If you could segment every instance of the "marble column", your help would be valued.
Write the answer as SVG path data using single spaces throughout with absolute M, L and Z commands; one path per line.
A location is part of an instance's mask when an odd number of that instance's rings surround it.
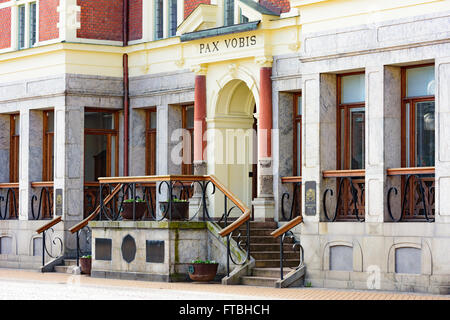
M 207 99 L 206 80 L 207 68 L 204 66 L 198 66 L 193 70 L 196 74 L 195 78 L 194 107 L 194 160 L 194 175 L 207 175 L 206 149 L 207 145 L 206 140 L 206 132 L 207 126 L 206 122 L 207 112 Z M 191 219 L 195 215 L 198 220 L 203 219 L 203 215 L 202 196 L 201 189 L 198 184 L 194 184 L 194 195 L 190 200 L 190 215 Z
M 43 151 L 43 111 L 35 111 L 27 109 L 23 109 L 20 114 L 20 146 L 19 169 L 19 220 L 28 220 L 32 218 L 31 209 L 31 199 L 33 195 L 33 191 L 31 187 L 31 182 L 42 181 Z
M 268 57 L 259 57 L 254 60 L 260 67 L 260 99 L 259 111 L 257 119 L 258 143 L 258 173 L 257 198 L 253 199 L 252 203 L 254 211 L 254 221 L 264 221 L 268 219 L 274 219 L 275 211 L 275 204 L 273 192 L 273 170 L 272 147 L 272 130 L 273 126 L 272 119 L 272 81 L 271 79 L 273 59 Z

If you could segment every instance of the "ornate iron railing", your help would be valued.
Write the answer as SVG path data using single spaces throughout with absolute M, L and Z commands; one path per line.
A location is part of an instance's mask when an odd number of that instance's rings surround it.
M 294 240 L 293 249 L 299 246 L 299 265 L 295 268 L 298 269 L 304 265 L 304 250 L 299 241 L 295 239 L 295 237 L 291 230 L 296 226 L 303 222 L 302 216 L 298 216 L 276 230 L 270 234 L 275 238 L 280 237 L 280 279 L 283 280 L 284 278 L 284 272 L 283 268 L 284 264 L 284 242 L 286 238 L 290 238 Z
M 19 183 L 0 183 L 0 220 L 14 219 L 18 219 L 19 213 L 19 209 L 18 205 L 19 201 Z
M 338 221 L 355 221 L 363 222 L 365 214 L 365 170 L 335 170 L 331 171 L 323 171 L 323 179 L 335 178 L 337 186 L 337 195 L 334 215 L 330 216 L 327 209 L 327 195 L 335 196 L 333 190 L 328 188 L 325 191 L 323 197 L 323 207 L 326 220 L 331 222 Z
M 43 233 L 42 234 L 42 266 L 45 267 L 45 261 L 46 253 L 51 259 L 56 259 L 62 256 L 64 252 L 64 243 L 60 236 L 58 236 L 53 227 L 62 221 L 62 217 L 58 215 L 58 217 L 45 224 L 45 225 L 35 231 L 39 234 Z
M 301 201 L 302 183 L 302 177 L 283 177 L 280 181 L 284 184 L 293 184 L 293 189 L 291 203 L 290 207 L 289 214 L 286 213 L 285 204 L 285 199 L 290 199 L 290 195 L 289 192 L 284 192 L 282 196 L 281 205 L 281 209 L 282 217 L 284 221 L 289 221 L 298 216 L 301 215 L 301 210 L 302 205 Z
M 31 212 L 33 220 L 50 219 L 53 217 L 53 182 L 32 182 L 31 185 L 32 189 L 36 191 L 33 195 L 31 199 Z M 37 193 L 39 196 L 38 198 Z
M 400 177 L 399 181 L 401 192 L 401 209 L 399 214 L 393 214 L 392 202 L 392 194 L 398 195 L 399 191 L 397 186 L 390 187 L 387 194 L 387 205 L 388 213 L 393 222 L 408 221 L 421 221 L 434 222 L 435 218 L 435 171 L 434 167 L 420 167 L 418 168 L 409 168 L 387 169 L 387 176 L 391 178 Z
M 169 221 L 182 218 L 178 214 L 177 206 L 187 205 L 187 201 L 194 196 L 200 197 L 198 209 L 191 217 L 184 216 L 184 220 L 190 220 L 197 219 L 206 221 L 217 222 L 210 214 L 208 210 L 208 194 L 215 194 L 218 189 L 224 194 L 224 211 L 218 222 L 225 222 L 225 227 L 219 234 L 227 239 L 227 247 L 228 253 L 227 272 L 229 276 L 229 265 L 230 261 L 236 264 L 244 264 L 250 258 L 250 210 L 233 194 L 213 176 L 194 176 L 182 175 L 180 176 L 155 176 L 133 177 L 99 178 L 99 204 L 84 220 L 70 229 L 71 233 L 77 233 L 77 252 L 80 252 L 79 232 L 88 226 L 89 221 L 95 220 L 118 221 L 123 220 L 125 215 L 130 221 L 147 220 L 160 221 L 164 219 Z M 238 234 L 238 246 L 246 253 L 246 257 L 240 261 L 235 261 L 230 251 L 230 242 L 233 232 L 247 222 L 247 236 L 244 242 Z M 232 224 L 228 225 L 231 212 L 236 209 L 241 211 L 242 215 Z M 156 194 L 159 194 L 159 215 L 156 209 Z M 235 205 L 228 209 L 228 201 Z M 77 262 L 80 257 L 77 253 Z

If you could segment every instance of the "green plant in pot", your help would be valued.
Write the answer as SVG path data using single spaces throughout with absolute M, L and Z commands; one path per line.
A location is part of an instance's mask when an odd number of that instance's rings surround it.
M 169 219 L 177 221 L 189 220 L 189 201 L 180 199 L 174 197 L 172 200 L 171 204 L 172 208 L 172 213 L 168 212 L 169 208 L 169 202 L 167 201 L 160 201 L 160 208 L 162 215 L 166 215 L 167 219 Z
M 81 257 L 80 258 L 79 262 L 80 262 L 81 273 L 90 275 L 91 274 L 92 260 L 92 256 L 90 255 L 85 255 Z
M 122 209 L 121 214 L 122 218 L 125 220 L 141 220 L 144 215 L 147 208 L 147 204 L 146 201 L 138 198 L 134 199 L 128 199 L 123 201 Z M 134 219 L 133 218 L 133 205 L 135 205 L 135 215 Z
M 188 268 L 188 273 L 191 280 L 194 281 L 208 282 L 214 280 L 215 276 L 216 276 L 219 264 L 213 260 L 201 260 L 197 259 L 192 261 Z

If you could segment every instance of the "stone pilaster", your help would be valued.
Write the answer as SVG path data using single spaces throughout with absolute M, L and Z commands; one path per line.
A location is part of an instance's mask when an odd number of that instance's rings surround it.
M 84 153 L 84 107 L 58 106 L 55 109 L 55 144 L 54 148 L 55 160 L 54 185 L 54 191 L 55 197 L 54 202 L 55 212 L 59 201 L 62 201 L 62 214 L 63 220 L 67 222 L 74 221 L 79 221 L 83 219 L 84 203 L 84 169 L 83 165 L 84 161 L 83 157 Z M 58 192 L 61 192 L 62 199 L 58 199 Z M 58 215 L 59 211 L 54 214 Z
M 146 111 L 143 109 L 131 109 L 130 120 L 130 137 L 129 139 L 130 147 L 129 151 L 130 155 L 129 168 L 130 176 L 142 176 L 146 174 L 145 170 L 146 158 L 146 138 L 145 134 L 146 128 Z

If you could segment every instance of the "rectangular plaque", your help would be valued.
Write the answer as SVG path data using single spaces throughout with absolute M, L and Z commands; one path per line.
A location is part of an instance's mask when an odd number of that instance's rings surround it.
M 62 216 L 63 206 L 63 190 L 61 189 L 56 189 L 55 192 L 55 215 L 58 216 Z
M 165 253 L 164 246 L 165 248 L 164 241 L 156 240 L 147 240 L 146 243 L 146 262 L 155 263 L 164 263 Z
M 307 181 L 305 184 L 305 214 L 308 216 L 315 216 L 316 214 L 316 181 Z
M 99 238 L 95 238 L 95 260 L 98 260 L 111 261 L 112 245 L 112 239 Z

